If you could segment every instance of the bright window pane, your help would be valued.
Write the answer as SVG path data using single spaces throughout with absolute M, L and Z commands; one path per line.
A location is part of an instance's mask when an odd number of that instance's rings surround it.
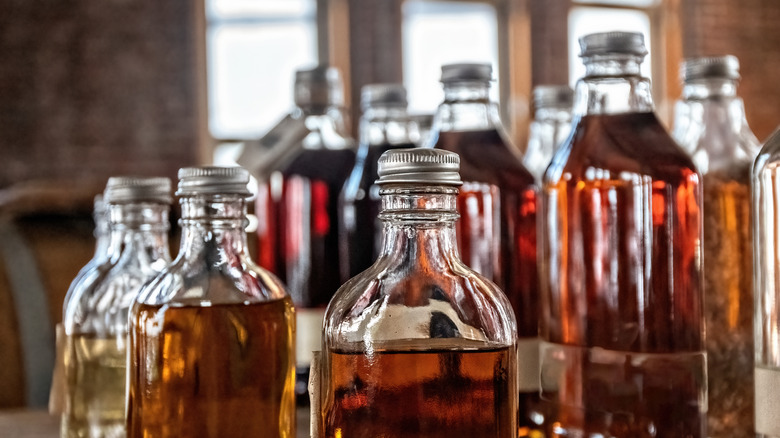
M 444 97 L 439 82 L 441 64 L 461 62 L 488 62 L 493 64 L 494 78 L 497 78 L 498 58 L 497 22 L 496 9 L 484 3 L 427 1 L 421 0 L 406 0 L 403 4 L 403 49 L 404 83 L 408 91 L 410 111 L 414 113 L 432 113 Z M 498 96 L 498 84 L 494 83 L 492 90 L 494 97 Z
M 315 13 L 315 6 L 314 1 L 308 0 L 206 0 L 208 17 L 213 19 L 226 18 L 242 19 L 253 16 L 260 17 L 279 17 L 295 15 L 309 15 Z
M 640 10 L 597 7 L 573 7 L 569 15 L 569 74 L 571 85 L 584 75 L 585 69 L 579 56 L 580 51 L 579 38 L 590 33 L 613 31 L 623 31 L 640 32 L 644 35 L 646 47 L 652 53 L 650 38 L 650 21 L 648 16 L 645 12 Z M 642 74 L 650 78 L 651 66 L 650 55 L 642 63 Z
M 574 3 L 597 3 L 609 5 L 629 7 L 633 7 L 642 8 L 655 6 L 659 4 L 661 0 L 573 0 Z

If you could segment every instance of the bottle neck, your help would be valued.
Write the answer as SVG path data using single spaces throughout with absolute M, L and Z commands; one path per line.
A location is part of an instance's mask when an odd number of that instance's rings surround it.
M 182 212 L 180 222 L 182 229 L 182 237 L 179 257 L 192 260 L 205 258 L 208 262 L 210 269 L 232 264 L 242 257 L 248 257 L 248 252 L 245 229 L 248 222 L 246 216 L 247 207 L 245 199 L 238 195 L 215 195 L 211 196 L 183 197 L 180 200 Z
M 578 81 L 575 91 L 574 115 L 578 116 L 649 112 L 653 112 L 653 105 L 650 81 L 640 75 L 641 56 L 618 54 L 596 56 L 585 59 L 586 73 L 584 77 Z
M 168 234 L 170 226 L 169 219 L 170 206 L 166 204 L 148 203 L 135 203 L 131 204 L 109 204 L 108 209 L 108 224 L 109 232 L 106 245 L 105 253 L 109 259 L 115 262 L 126 253 L 143 254 L 147 256 L 150 262 L 162 259 L 163 260 L 170 261 L 170 252 L 168 244 Z M 98 237 L 98 252 L 102 241 Z
M 402 106 L 384 106 L 382 107 L 371 107 L 367 108 L 361 120 L 360 127 L 360 140 L 361 148 L 364 148 L 376 145 L 399 144 L 411 144 L 409 129 L 409 119 L 406 108 Z
M 293 112 L 293 118 L 302 119 L 309 133 L 303 140 L 303 147 L 307 149 L 342 149 L 351 147 L 352 143 L 347 133 L 345 116 L 341 108 L 334 106 L 324 107 L 305 106 L 297 107 Z
M 433 269 L 446 261 L 459 258 L 455 230 L 455 222 L 458 218 L 457 207 L 457 188 L 444 186 L 420 186 L 398 185 L 381 188 L 382 210 L 379 216 L 384 223 L 383 243 L 379 258 L 396 263 L 414 264 L 418 263 L 428 265 Z
M 485 130 L 494 128 L 499 124 L 498 110 L 496 105 L 489 100 L 489 82 L 476 82 L 461 82 L 444 84 L 444 100 L 437 110 L 434 121 L 434 130 L 441 131 L 458 131 Z

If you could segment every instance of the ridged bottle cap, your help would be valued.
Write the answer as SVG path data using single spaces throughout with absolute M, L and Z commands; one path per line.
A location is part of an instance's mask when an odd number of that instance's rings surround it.
M 643 34 L 634 32 L 626 32 L 616 31 L 614 32 L 594 33 L 583 36 L 579 40 L 581 51 L 580 57 L 587 58 L 593 56 L 611 54 L 627 54 L 641 56 L 645 56 L 648 52 L 645 45 Z
M 717 78 L 737 80 L 740 79 L 739 68 L 739 59 L 732 55 L 725 55 L 723 56 L 701 57 L 686 59 L 682 64 L 680 70 L 680 75 L 683 82 L 687 82 L 699 79 L 708 78 Z
M 462 184 L 459 173 L 460 161 L 458 154 L 444 150 L 423 148 L 406 148 L 402 149 L 392 149 L 382 154 L 378 161 L 378 177 L 377 184 L 415 184 L 460 186 Z
M 250 176 L 248 171 L 241 167 L 221 167 L 207 166 L 205 167 L 195 167 L 181 168 L 178 173 L 179 184 L 176 195 L 185 197 L 189 196 L 223 194 L 229 194 L 250 197 L 252 194 L 248 187 Z
M 574 94 L 572 89 L 566 85 L 540 85 L 533 88 L 533 105 L 536 111 L 540 108 L 562 108 L 560 107 L 571 108 L 573 105 L 573 100 Z
M 322 65 L 311 69 L 307 69 L 297 70 L 295 74 L 294 99 L 297 106 L 307 106 L 324 107 L 333 105 L 338 106 L 343 105 L 344 101 L 343 90 L 343 86 L 340 73 L 336 68 Z
M 475 81 L 481 81 L 488 82 L 492 80 L 492 65 L 488 63 L 456 63 L 452 64 L 441 65 L 441 77 L 440 82 L 445 83 Z
M 365 111 L 367 108 L 375 106 L 384 106 L 405 107 L 408 105 L 407 96 L 407 92 L 404 86 L 400 84 L 390 83 L 382 84 L 371 84 L 363 86 L 361 90 L 361 108 Z
M 171 189 L 171 182 L 169 178 L 159 177 L 144 177 L 117 176 L 110 177 L 103 194 L 103 201 L 107 204 L 117 204 L 128 203 L 149 202 L 169 204 L 172 202 Z

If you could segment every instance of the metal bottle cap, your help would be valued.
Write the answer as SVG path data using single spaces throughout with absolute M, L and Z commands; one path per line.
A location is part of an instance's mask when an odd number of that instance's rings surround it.
M 250 176 L 248 171 L 241 167 L 219 167 L 208 166 L 204 167 L 195 167 L 181 168 L 178 173 L 179 183 L 176 195 L 184 197 L 203 195 L 213 195 L 217 194 L 226 195 L 238 195 L 246 197 L 250 197 L 252 194 L 248 187 Z
M 702 57 L 686 59 L 682 64 L 680 70 L 681 79 L 685 82 L 706 78 L 717 78 L 737 80 L 740 79 L 739 68 L 739 61 L 734 55 L 723 55 L 725 56 Z
M 536 111 L 540 108 L 571 108 L 573 105 L 574 92 L 568 85 L 540 85 L 533 88 L 533 105 Z
M 400 84 L 390 83 L 382 84 L 371 84 L 363 86 L 361 90 L 361 108 L 365 111 L 367 108 L 375 106 L 384 106 L 405 107 L 408 105 L 407 96 L 407 92 L 404 86 Z
M 172 202 L 171 189 L 171 182 L 169 178 L 159 177 L 142 177 L 116 176 L 109 179 L 103 195 L 103 201 L 108 204 L 136 203 L 141 202 L 149 202 L 169 204 Z
M 441 70 L 442 72 L 440 81 L 445 84 L 455 82 L 478 81 L 488 82 L 492 80 L 492 65 L 488 63 L 457 63 L 442 65 Z
M 377 184 L 417 184 L 458 186 L 462 184 L 459 173 L 460 161 L 458 154 L 444 150 L 423 148 L 406 148 L 402 149 L 392 149 L 382 154 L 378 161 L 378 177 Z
M 343 85 L 339 71 L 336 68 L 323 65 L 310 69 L 297 70 L 295 74 L 294 99 L 296 104 L 300 107 L 313 106 L 317 107 L 340 106 L 344 104 Z
M 645 56 L 648 52 L 645 45 L 643 34 L 634 32 L 626 32 L 616 31 L 614 32 L 594 33 L 583 36 L 579 40 L 581 51 L 580 57 L 586 58 L 593 56 L 611 54 L 626 54 L 640 56 Z

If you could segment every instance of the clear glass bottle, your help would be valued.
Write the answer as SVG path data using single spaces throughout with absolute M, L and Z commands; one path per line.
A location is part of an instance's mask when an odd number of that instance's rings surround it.
M 701 266 L 702 212 L 700 177 L 693 163 L 668 134 L 654 114 L 650 82 L 640 74 L 640 65 L 647 53 L 641 33 L 611 32 L 587 35 L 579 39 L 587 74 L 577 82 L 575 100 L 575 126 L 569 140 L 558 150 L 546 172 L 543 187 L 542 240 L 543 342 L 540 354 L 542 397 L 550 403 L 549 436 L 660 437 L 706 437 L 707 383 Z
M 230 437 L 255 436 L 295 438 L 294 355 L 295 316 L 291 299 L 275 276 L 254 264 L 247 251 L 246 232 L 246 199 L 252 195 L 248 189 L 249 173 L 240 167 L 181 168 L 177 194 L 180 198 L 182 235 L 179 255 L 168 267 L 145 286 L 131 310 L 128 382 L 128 437 Z
M 319 348 L 321 341 L 322 316 L 326 305 L 340 285 L 341 261 L 339 255 L 339 195 L 355 163 L 354 141 L 347 135 L 344 127 L 342 83 L 337 69 L 320 67 L 296 72 L 295 91 L 296 108 L 293 117 L 303 118 L 309 133 L 298 148 L 298 152 L 261 183 L 254 211 L 258 219 L 258 264 L 280 277 L 287 286 L 296 308 L 298 321 L 296 334 L 297 380 L 296 393 L 300 403 L 308 403 L 307 383 L 312 351 Z
M 537 201 L 538 189 L 533 176 L 523 165 L 518 151 L 507 139 L 500 122 L 497 107 L 488 97 L 492 72 L 491 64 L 452 64 L 442 66 L 442 82 L 445 96 L 435 115 L 431 138 L 433 148 L 459 153 L 461 160 L 461 175 L 464 183 L 458 194 L 458 208 L 460 219 L 456 225 L 458 244 L 463 260 L 467 265 L 497 284 L 508 296 L 515 312 L 518 326 L 518 342 L 519 356 L 529 360 L 519 361 L 519 396 L 520 400 L 519 417 L 520 436 L 529 436 L 537 432 L 544 415 L 539 406 L 538 351 L 539 293 L 537 259 Z
M 708 403 L 708 431 L 711 437 L 753 437 L 753 331 L 752 258 L 750 212 L 750 192 L 751 166 L 759 151 L 759 143 L 747 124 L 743 102 L 736 94 L 739 77 L 739 62 L 734 55 L 687 59 L 680 68 L 683 84 L 682 99 L 677 102 L 672 135 L 692 158 L 702 175 L 703 203 L 703 264 L 705 300 L 704 314 L 707 329 Z
M 125 407 L 128 312 L 143 284 L 163 269 L 170 261 L 168 241 L 171 184 L 168 178 L 111 177 L 103 194 L 109 218 L 110 241 L 104 261 L 83 275 L 81 282 L 75 285 L 64 312 L 66 398 L 61 430 L 61 437 L 125 437 Z
M 510 303 L 497 286 L 466 266 L 459 258 L 455 232 L 459 179 L 457 154 L 429 149 L 393 149 L 379 159 L 379 170 L 384 228 L 382 254 L 371 267 L 342 286 L 331 301 L 325 317 L 322 362 L 322 430 L 326 437 L 424 436 L 428 438 L 489 436 L 494 437 L 516 437 L 516 325 Z
M 378 218 L 381 202 L 377 184 L 377 159 L 387 150 L 398 148 L 410 148 L 415 146 L 410 137 L 410 121 L 407 112 L 406 90 L 401 84 L 373 84 L 364 86 L 362 90 L 361 103 L 363 115 L 360 121 L 360 142 L 355 165 L 341 192 L 339 213 L 340 239 L 341 277 L 342 283 L 368 268 L 376 259 L 381 248 L 381 225 Z
M 544 173 L 558 147 L 565 141 L 571 130 L 573 95 L 572 89 L 566 85 L 541 85 L 534 88 L 533 93 L 533 100 L 534 118 L 530 125 L 527 147 L 523 158 L 523 162 L 527 169 L 533 174 L 537 181 L 541 182 Z

